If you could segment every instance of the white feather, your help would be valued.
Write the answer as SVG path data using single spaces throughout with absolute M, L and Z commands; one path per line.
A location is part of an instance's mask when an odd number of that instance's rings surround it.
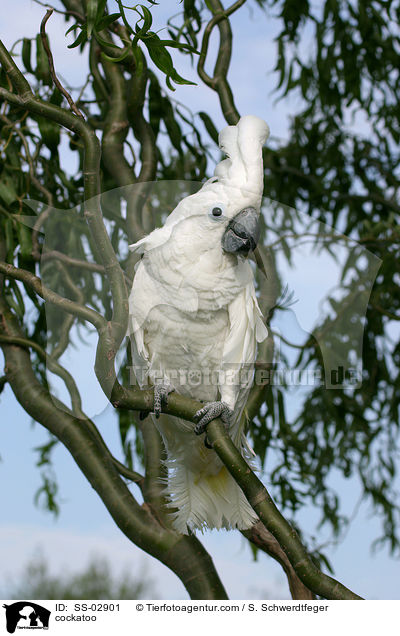
M 130 321 L 129 326 L 134 364 L 142 371 L 141 386 L 156 372 L 179 393 L 203 401 L 223 400 L 235 411 L 230 435 L 244 457 L 250 459 L 250 454 L 241 425 L 243 411 L 251 384 L 257 344 L 268 335 L 256 299 L 251 268 L 246 261 L 225 254 L 221 247 L 221 238 L 228 222 L 242 209 L 251 205 L 259 209 L 263 187 L 262 146 L 268 134 L 268 126 L 257 117 L 248 116 L 240 119 L 238 125 L 225 128 L 220 135 L 220 145 L 229 158 L 219 163 L 215 171 L 215 177 L 204 184 L 197 193 L 183 199 L 170 215 L 164 225 L 129 248 L 143 255 L 137 269 L 129 300 Z M 168 483 L 167 488 L 174 524 L 177 530 L 186 533 L 189 529 L 249 527 L 258 519 L 242 492 L 214 452 L 205 447 L 203 436 L 195 436 L 192 424 L 178 418 L 162 417 L 154 422 L 163 437 L 167 452 Z M 217 204 L 225 208 L 225 225 L 210 220 L 208 210 Z M 197 385 L 190 384 L 184 373 L 194 369 L 202 373 L 202 381 Z M 219 374 L 218 383 L 205 381 L 207 371 L 230 371 L 230 375 Z M 251 373 L 242 378 L 240 374 L 247 365 Z

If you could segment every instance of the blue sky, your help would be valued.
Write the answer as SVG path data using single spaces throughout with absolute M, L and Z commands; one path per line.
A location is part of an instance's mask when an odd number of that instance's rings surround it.
M 57 571 L 62 567 L 77 568 L 93 554 L 106 555 L 118 571 L 128 566 L 134 573 L 144 564 L 160 595 L 165 598 L 188 598 L 179 580 L 163 566 L 130 544 L 114 525 L 101 501 L 82 476 L 67 452 L 59 444 L 54 455 L 62 502 L 61 513 L 57 521 L 33 505 L 33 495 L 41 483 L 35 464 L 36 456 L 32 449 L 46 441 L 47 435 L 38 424 L 33 425 L 14 399 L 8 386 L 0 398 L 0 476 L 3 486 L 0 493 L 0 580 L 20 570 L 27 559 L 40 549 L 48 557 L 51 569 Z M 253 114 L 263 117 L 268 123 L 273 137 L 284 138 L 287 134 L 288 120 L 298 107 L 295 99 L 277 105 L 271 92 L 274 85 L 273 71 L 275 46 L 273 42 L 275 22 L 260 11 L 253 2 L 233 17 L 234 51 L 230 78 L 239 111 L 243 114 Z M 326 549 L 335 568 L 336 577 L 356 592 L 369 598 L 399 598 L 398 585 L 399 564 L 380 551 L 374 558 L 370 553 L 370 544 L 379 531 L 378 523 L 366 506 L 361 506 L 355 520 L 342 545 Z M 204 534 L 204 543 L 212 555 L 231 598 L 288 598 L 288 591 L 281 568 L 262 554 L 256 564 L 252 562 L 249 548 L 238 533 L 211 532 Z M 36 35 L 45 10 L 30 0 L 18 0 L 19 12 L 4 11 L 1 17 L 0 35 L 7 46 L 19 37 Z M 82 65 L 76 50 L 67 50 L 64 39 L 65 25 L 61 16 L 53 15 L 48 24 L 57 72 L 73 86 L 79 85 L 82 77 Z M 208 111 L 220 128 L 224 125 L 216 95 L 200 83 L 194 87 L 188 86 L 178 87 L 175 96 L 193 109 Z M 352 511 L 360 497 L 357 484 L 334 475 L 332 479 L 341 494 L 345 510 Z M 119 452 L 112 410 L 108 408 L 95 420 L 114 452 Z M 177 0 L 163 0 L 162 7 L 156 7 L 157 23 L 161 26 L 165 15 L 169 15 L 179 7 Z M 315 532 L 316 513 L 310 507 L 300 515 L 303 528 L 310 533 Z M 180 58 L 178 70 L 184 77 L 194 78 L 185 58 Z M 10 8 L 16 4 L 9 2 Z

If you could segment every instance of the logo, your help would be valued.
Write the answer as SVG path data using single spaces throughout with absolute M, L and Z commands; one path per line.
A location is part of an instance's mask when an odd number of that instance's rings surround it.
M 20 601 L 9 605 L 4 604 L 3 606 L 6 611 L 6 627 L 8 632 L 12 634 L 14 633 L 16 629 L 48 629 L 49 619 L 51 612 L 45 608 L 37 604 L 30 601 Z

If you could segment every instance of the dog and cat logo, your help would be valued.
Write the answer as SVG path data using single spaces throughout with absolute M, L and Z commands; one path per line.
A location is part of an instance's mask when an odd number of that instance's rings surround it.
M 6 616 L 6 626 L 7 630 L 10 634 L 14 633 L 16 629 L 48 629 L 50 616 L 51 612 L 47 609 L 37 604 L 30 601 L 19 601 L 8 605 L 4 604 Z

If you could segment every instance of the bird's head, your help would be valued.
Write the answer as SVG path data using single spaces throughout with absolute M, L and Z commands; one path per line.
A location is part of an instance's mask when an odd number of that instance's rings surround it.
M 204 185 L 196 196 L 204 203 L 203 214 L 206 210 L 209 219 L 208 224 L 210 231 L 215 226 L 214 233 L 220 236 L 222 249 L 226 253 L 244 257 L 256 248 L 260 235 L 259 217 L 263 185 L 263 172 L 262 147 L 269 133 L 268 125 L 256 116 L 246 116 L 241 118 L 236 126 L 228 126 L 221 131 L 219 138 L 219 145 L 228 158 L 217 164 L 214 177 Z
M 219 245 L 224 253 L 239 256 L 246 256 L 256 248 L 260 235 L 260 224 L 259 220 L 260 212 L 258 197 L 245 196 L 242 191 L 215 182 L 190 197 L 186 204 L 190 210 L 190 217 L 193 222 L 196 218 L 198 231 L 193 238 L 198 242 L 203 237 L 205 243 L 214 248 Z
M 185 197 L 168 217 L 163 227 L 131 246 L 132 250 L 140 253 L 163 244 L 171 238 L 175 240 L 175 249 L 181 254 L 194 259 L 196 255 L 213 250 L 216 255 L 220 247 L 223 254 L 244 257 L 255 249 L 260 235 L 259 217 L 263 187 L 263 170 L 262 147 L 269 133 L 268 125 L 260 118 L 249 115 L 240 118 L 237 125 L 224 127 L 219 136 L 219 146 L 228 157 L 217 164 L 213 177 L 204 184 L 197 193 Z

